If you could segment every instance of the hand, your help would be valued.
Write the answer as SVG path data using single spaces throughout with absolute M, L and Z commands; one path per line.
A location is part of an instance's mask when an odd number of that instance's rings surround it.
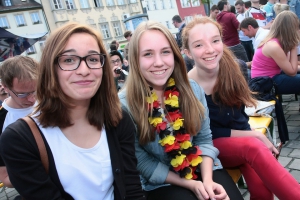
M 279 153 L 275 146 L 273 145 L 265 135 L 259 132 L 258 131 L 258 136 L 257 138 L 262 141 L 273 154 L 278 155 Z
M 204 187 L 209 196 L 211 200 L 229 200 L 229 198 L 225 190 L 222 185 L 216 183 L 212 181 L 206 181 L 208 182 L 204 182 Z
M 187 189 L 191 190 L 196 196 L 199 200 L 208 200 L 209 198 L 209 196 L 204 187 L 203 183 L 200 181 L 192 180 L 188 180 L 187 183 Z
M 129 64 L 127 60 L 125 58 L 123 61 L 123 65 L 127 67 Z

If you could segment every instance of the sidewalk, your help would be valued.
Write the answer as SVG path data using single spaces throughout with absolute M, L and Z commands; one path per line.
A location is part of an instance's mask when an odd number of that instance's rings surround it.
M 282 149 L 280 156 L 278 160 L 296 179 L 300 184 L 300 118 L 299 105 L 299 101 L 295 101 L 294 95 L 283 95 L 283 107 L 288 127 L 290 141 L 286 143 Z M 0 193 L 0 200 L 13 200 L 16 195 L 18 194 L 15 189 L 6 188 L 3 192 Z M 243 195 L 245 200 L 249 200 L 250 198 L 249 192 L 245 189 L 239 189 Z M 275 200 L 279 200 L 276 197 Z M 300 96 L 297 97 L 300 99 Z M 277 127 L 274 128 L 277 130 Z

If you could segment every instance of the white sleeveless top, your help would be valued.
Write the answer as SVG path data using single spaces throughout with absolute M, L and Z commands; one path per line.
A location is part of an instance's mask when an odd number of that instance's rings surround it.
M 100 139 L 94 147 L 87 149 L 82 148 L 75 145 L 69 141 L 58 127 L 52 127 L 44 128 L 39 126 L 47 141 L 51 149 L 60 181 L 65 191 L 71 195 L 76 200 L 114 200 L 114 192 L 113 182 L 114 180 L 110 156 L 105 129 L 102 130 Z

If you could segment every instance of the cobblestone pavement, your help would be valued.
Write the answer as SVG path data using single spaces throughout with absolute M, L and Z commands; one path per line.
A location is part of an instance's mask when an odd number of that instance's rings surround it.
M 283 107 L 288 127 L 290 141 L 286 143 L 282 149 L 280 156 L 278 160 L 296 179 L 300 184 L 300 121 L 299 102 L 295 100 L 294 95 L 283 95 Z M 0 200 L 13 200 L 18 194 L 16 190 L 11 188 L 7 188 L 0 193 Z M 245 200 L 249 200 L 250 198 L 249 192 L 245 189 L 240 189 L 241 193 L 242 193 Z M 275 200 L 279 200 L 276 197 Z M 277 127 L 274 128 L 277 130 Z M 297 97 L 300 98 L 300 96 Z

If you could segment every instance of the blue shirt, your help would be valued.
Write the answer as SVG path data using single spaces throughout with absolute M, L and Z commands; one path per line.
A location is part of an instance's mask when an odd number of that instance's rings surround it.
M 164 151 L 164 147 L 161 146 L 158 142 L 160 139 L 158 134 L 156 134 L 155 141 L 150 142 L 144 146 L 140 145 L 138 139 L 137 135 L 135 141 L 136 156 L 138 161 L 138 165 L 137 167 L 141 174 L 141 180 L 143 189 L 147 191 L 153 190 L 160 187 L 169 185 L 164 183 L 170 170 L 170 159 Z M 197 135 L 191 138 L 192 143 L 199 146 L 202 152 L 202 155 L 208 156 L 212 158 L 214 163 L 213 170 L 218 169 L 223 169 L 219 159 L 217 157 L 219 153 L 218 149 L 213 146 L 211 132 L 209 124 L 208 110 L 206 102 L 204 95 L 204 90 L 194 81 L 190 79 L 190 83 L 195 95 L 203 105 L 206 111 L 201 124 L 201 129 Z M 122 90 L 119 94 L 120 101 L 124 106 L 128 108 L 126 97 L 126 91 Z

